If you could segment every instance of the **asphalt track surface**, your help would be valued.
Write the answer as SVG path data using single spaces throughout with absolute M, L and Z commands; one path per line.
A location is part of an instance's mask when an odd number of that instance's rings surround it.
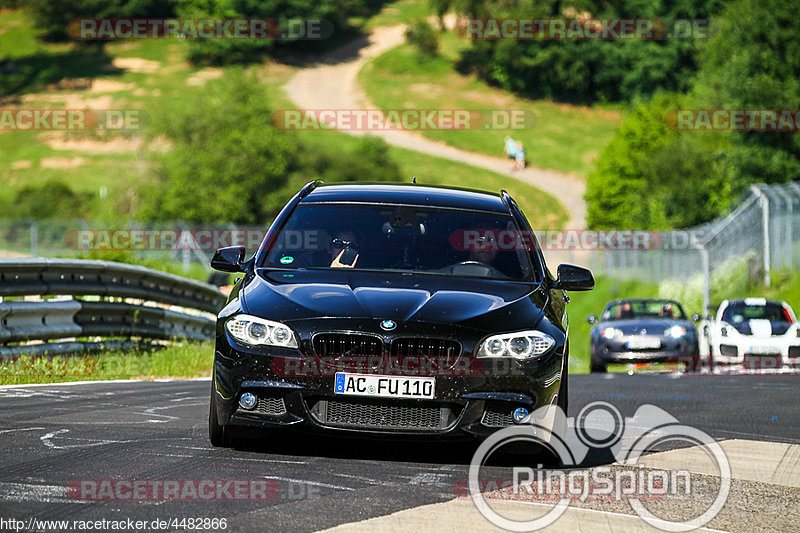
M 399 442 L 390 440 L 335 440 L 306 436 L 272 435 L 238 449 L 215 449 L 207 441 L 208 380 L 185 381 L 104 383 L 0 388 L 0 530 L 12 529 L 3 519 L 29 519 L 81 521 L 130 519 L 147 521 L 189 518 L 225 518 L 227 531 L 314 531 L 454 499 L 454 486 L 465 479 L 474 446 Z M 716 439 L 743 439 L 800 444 L 800 377 L 792 375 L 698 376 L 609 374 L 570 377 L 570 416 L 591 402 L 604 401 L 613 404 L 625 416 L 631 416 L 642 404 L 653 404 L 669 412 L 682 423 L 703 430 Z M 87 501 L 66 489 L 80 480 L 271 480 L 272 496 L 268 501 L 125 501 L 115 500 Z M 186 531 L 185 525 L 156 529 L 149 525 L 141 530 Z M 448 531 L 447 524 L 430 524 L 431 530 Z M 27 522 L 21 530 L 38 529 Z

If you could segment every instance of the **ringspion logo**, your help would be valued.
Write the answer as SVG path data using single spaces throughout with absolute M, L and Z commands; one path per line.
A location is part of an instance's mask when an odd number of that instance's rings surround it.
M 666 531 L 689 531 L 705 525 L 719 513 L 727 500 L 731 485 L 730 464 L 721 446 L 709 435 L 695 428 L 683 425 L 666 411 L 654 405 L 642 405 L 631 418 L 626 418 L 612 405 L 606 402 L 594 402 L 584 407 L 577 416 L 568 418 L 559 407 L 548 405 L 536 410 L 515 425 L 497 431 L 482 442 L 471 460 L 468 479 L 469 496 L 481 514 L 495 526 L 511 531 L 535 531 L 551 525 L 562 516 L 573 501 L 626 501 L 638 516 L 653 527 Z M 688 471 L 643 470 L 637 465 L 639 458 L 659 445 L 674 442 L 694 446 L 706 453 L 719 472 L 719 486 L 715 499 L 709 504 L 673 520 L 658 517 L 647 507 L 648 503 L 660 500 L 663 496 L 691 495 L 693 490 L 691 475 Z M 506 446 L 526 445 L 549 450 L 561 465 L 561 469 L 534 469 L 527 465 L 512 467 L 511 484 L 495 476 L 481 478 L 481 470 L 492 456 Z M 490 499 L 532 500 L 553 506 L 543 515 L 524 522 L 504 516 L 487 504 Z M 589 472 L 579 467 L 592 449 L 606 451 L 617 463 L 613 469 L 601 467 Z M 492 473 L 496 474 L 498 467 L 492 467 Z M 458 483 L 455 488 L 457 496 L 460 488 Z

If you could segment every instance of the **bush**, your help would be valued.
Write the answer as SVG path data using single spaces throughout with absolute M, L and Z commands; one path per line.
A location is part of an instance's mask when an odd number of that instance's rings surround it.
M 422 19 L 418 19 L 409 26 L 405 33 L 406 41 L 416 47 L 419 52 L 425 55 L 434 56 L 438 54 L 439 42 L 439 33 L 426 21 Z
M 497 40 L 474 40 L 469 48 L 463 52 L 457 66 L 462 73 L 475 73 L 489 82 L 531 98 L 547 98 L 580 104 L 627 101 L 640 97 L 648 97 L 658 91 L 683 92 L 689 89 L 697 70 L 695 39 L 547 40 L 526 40 L 501 39 Z M 579 8 L 570 7 L 562 8 L 563 3 L 530 3 L 452 2 L 464 12 L 478 13 L 474 18 L 536 18 L 551 19 L 576 17 L 575 11 L 586 11 L 593 18 L 657 18 L 665 20 L 707 17 L 721 9 L 717 0 L 691 0 L 683 3 L 635 2 L 583 2 Z
M 225 78 L 212 82 L 184 99 L 181 105 L 151 125 L 149 136 L 164 135 L 175 147 L 166 154 L 153 156 L 157 165 L 155 185 L 148 183 L 142 192 L 141 217 L 153 220 L 183 220 L 188 222 L 217 223 L 262 224 L 271 220 L 303 183 L 319 177 L 327 181 L 395 181 L 400 179 L 399 167 L 390 157 L 388 146 L 382 139 L 368 136 L 361 139 L 353 150 L 343 150 L 319 137 L 317 142 L 301 139 L 295 132 L 276 129 L 270 122 L 272 109 L 266 87 L 253 75 L 235 69 L 228 72 Z
M 300 150 L 291 134 L 275 129 L 270 123 L 271 109 L 265 88 L 255 77 L 240 70 L 232 70 L 217 84 L 212 84 L 186 99 L 160 123 L 154 123 L 152 134 L 163 134 L 173 142 L 174 148 L 158 160 L 161 165 L 157 172 L 157 186 L 145 191 L 143 214 L 146 218 L 161 220 L 170 219 L 209 223 L 253 223 L 265 221 L 270 216 L 264 209 L 262 198 L 285 185 Z
M 349 22 L 350 18 L 368 13 L 369 0 L 320 0 L 313 2 L 301 2 L 286 0 L 240 1 L 234 0 L 181 0 L 177 15 L 188 18 L 208 17 L 231 18 L 255 18 L 284 20 L 299 19 L 324 21 L 323 34 L 331 33 L 318 40 L 286 39 L 251 40 L 245 39 L 223 40 L 192 40 L 189 44 L 189 58 L 193 63 L 219 65 L 259 62 L 265 54 L 271 54 L 281 47 L 296 50 L 320 53 L 331 50 L 331 37 L 335 40 L 355 32 Z
M 91 197 L 90 193 L 77 193 L 66 183 L 56 178 L 52 178 L 40 185 L 28 185 L 18 190 L 11 206 L 6 209 L 6 214 L 11 218 L 55 219 L 74 217 L 76 213 L 84 212 Z

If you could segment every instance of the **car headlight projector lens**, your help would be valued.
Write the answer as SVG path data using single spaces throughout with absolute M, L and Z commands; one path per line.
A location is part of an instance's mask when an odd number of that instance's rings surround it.
M 262 345 L 289 348 L 297 348 L 298 346 L 295 335 L 289 327 L 281 323 L 245 314 L 241 314 L 233 317 L 225 323 L 227 331 L 238 341 L 250 345 Z
M 488 338 L 482 343 L 477 353 L 478 357 L 510 357 L 521 359 L 538 356 L 547 352 L 551 347 L 555 345 L 555 340 L 550 336 L 540 331 L 532 330 L 505 334 L 495 335 Z

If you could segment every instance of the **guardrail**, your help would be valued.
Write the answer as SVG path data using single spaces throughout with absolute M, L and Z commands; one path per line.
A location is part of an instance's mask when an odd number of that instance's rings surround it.
M 207 284 L 139 266 L 96 260 L 27 258 L 22 259 L 0 259 L 0 297 L 54 296 L 40 301 L 5 301 L 0 304 L 0 345 L 0 356 L 27 353 L 71 353 L 94 347 L 101 349 L 115 344 L 97 342 L 97 338 L 189 339 L 200 340 L 214 338 L 214 316 L 226 301 L 217 288 Z M 8 343 L 72 339 L 91 338 L 86 341 L 53 342 L 8 346 Z

